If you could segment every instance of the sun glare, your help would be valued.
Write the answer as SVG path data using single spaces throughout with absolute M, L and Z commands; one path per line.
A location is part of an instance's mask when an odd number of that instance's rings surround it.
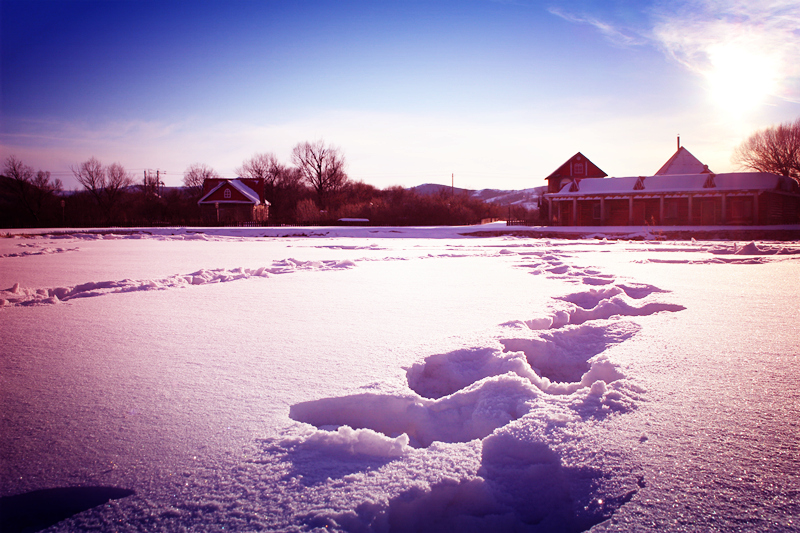
M 774 91 L 776 74 L 774 61 L 768 56 L 738 45 L 725 44 L 712 47 L 708 52 L 711 68 L 706 74 L 711 100 L 729 115 L 740 116 L 751 111 L 764 102 L 768 95 Z

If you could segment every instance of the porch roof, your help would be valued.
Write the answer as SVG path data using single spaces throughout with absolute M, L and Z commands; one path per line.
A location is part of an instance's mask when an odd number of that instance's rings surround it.
M 544 195 L 551 198 L 598 197 L 621 195 L 639 195 L 643 196 L 685 194 L 716 194 L 750 191 L 780 190 L 787 192 L 796 191 L 796 187 L 786 181 L 791 179 L 775 174 L 759 172 L 742 173 L 665 175 L 577 180 L 565 184 L 559 192 Z

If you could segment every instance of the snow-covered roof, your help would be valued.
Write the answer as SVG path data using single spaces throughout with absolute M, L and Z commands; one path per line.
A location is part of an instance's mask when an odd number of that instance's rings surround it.
M 715 175 L 714 179 L 717 189 L 722 190 L 734 190 L 741 189 L 752 190 L 757 189 L 761 190 L 768 189 L 775 189 L 790 190 L 781 188 L 785 184 L 789 184 L 792 180 L 783 176 L 764 172 L 750 172 L 748 173 L 733 173 L 719 174 Z
M 779 190 L 792 191 L 791 183 L 785 181 L 790 179 L 776 174 L 757 172 L 711 174 L 705 173 L 678 175 L 666 175 L 610 178 L 577 180 L 565 184 L 559 192 L 547 196 L 582 196 L 637 193 L 642 194 L 670 194 L 694 192 L 727 192 L 732 191 Z
M 229 180 L 229 183 L 240 192 L 254 203 L 258 204 L 260 201 L 258 193 L 246 185 L 242 181 L 236 180 Z
M 684 147 L 680 147 L 673 155 L 655 174 L 656 176 L 665 175 L 684 175 L 693 174 L 710 173 L 708 167 L 701 162 Z
M 565 194 L 580 195 L 598 193 L 608 194 L 617 192 L 620 193 L 627 193 L 633 191 L 635 184 L 638 179 L 637 177 L 624 177 L 620 178 L 593 178 L 578 180 L 576 188 L 572 182 L 564 185 L 558 194 Z
M 643 190 L 654 192 L 673 192 L 682 191 L 701 190 L 711 183 L 708 174 L 696 173 L 690 174 L 659 175 L 647 177 L 642 180 Z
M 222 188 L 228 185 L 235 189 L 244 196 L 246 200 L 237 199 L 233 198 L 213 201 L 216 203 L 251 203 L 257 205 L 261 203 L 258 193 L 245 184 L 243 181 L 236 179 L 229 179 L 221 182 L 201 198 L 198 203 L 206 202 L 208 198 L 210 198 L 218 191 Z

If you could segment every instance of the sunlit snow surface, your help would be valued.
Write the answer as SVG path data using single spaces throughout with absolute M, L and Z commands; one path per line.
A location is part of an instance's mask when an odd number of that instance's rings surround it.
M 370 531 L 797 531 L 800 512 L 800 380 L 799 376 L 800 246 L 790 243 L 580 241 L 468 237 L 465 229 L 252 229 L 244 230 L 157 230 L 110 235 L 84 233 L 0 239 L 0 392 L 2 396 L 0 497 L 55 487 L 114 487 L 136 491 L 61 521 L 50 530 L 188 531 L 321 530 Z

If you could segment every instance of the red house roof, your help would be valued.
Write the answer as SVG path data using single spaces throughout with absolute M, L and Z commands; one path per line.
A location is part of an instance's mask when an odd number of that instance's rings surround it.
M 233 179 L 208 179 L 204 181 L 204 194 L 198 202 L 199 205 L 214 204 L 218 203 L 223 204 L 238 204 L 267 205 L 264 194 L 263 180 L 239 178 Z
M 568 177 L 577 178 L 601 178 L 607 176 L 607 174 L 585 157 L 582 153 L 578 152 L 545 179 Z

